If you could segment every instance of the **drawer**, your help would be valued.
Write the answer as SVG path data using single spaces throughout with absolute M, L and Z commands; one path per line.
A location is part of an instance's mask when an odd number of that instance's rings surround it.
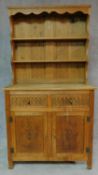
M 36 110 L 38 108 L 45 110 L 58 110 L 56 109 L 61 108 L 65 110 L 65 107 L 67 110 L 67 107 L 72 109 L 75 108 L 81 108 L 81 106 L 83 111 L 84 107 L 89 107 L 90 100 L 89 91 L 51 91 L 46 91 L 45 93 L 34 91 L 28 91 L 26 92 L 20 91 L 18 92 L 10 93 L 10 100 L 11 110 L 26 110 L 31 109 Z
M 83 106 L 89 106 L 90 100 L 89 93 L 88 91 L 84 92 L 86 91 L 66 91 L 66 92 L 58 94 L 59 93 L 52 95 L 51 99 L 52 97 L 51 103 L 52 101 L 52 106 L 55 107 L 60 107 L 69 106 L 73 107 L 72 106 L 74 107 L 77 106 L 75 107 L 80 106 L 78 107 Z
M 14 94 L 10 96 L 10 102 L 11 108 L 15 108 L 13 109 L 18 108 L 24 108 L 24 109 L 28 108 L 37 107 L 35 108 L 40 107 L 47 107 L 48 105 L 48 97 L 47 95 L 39 94 L 31 94 L 25 93 L 27 94 Z

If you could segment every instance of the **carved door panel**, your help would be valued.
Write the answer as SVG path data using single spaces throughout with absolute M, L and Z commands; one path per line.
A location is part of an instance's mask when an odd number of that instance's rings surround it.
M 15 160 L 42 160 L 46 159 L 47 155 L 47 147 L 46 143 L 47 133 L 47 115 L 46 113 L 28 112 L 16 112 L 13 116 L 12 114 L 13 120 L 12 125 L 13 141 L 13 145 L 14 151 L 13 156 Z
M 53 151 L 53 155 L 55 158 L 60 160 L 60 158 L 63 160 L 72 160 L 83 159 L 81 158 L 85 159 L 85 154 L 86 136 L 86 117 L 85 115 L 81 113 L 81 115 L 76 114 L 71 114 L 69 113 L 67 114 L 63 112 L 58 112 L 60 113 L 55 113 L 53 117 L 52 128 L 52 133 Z

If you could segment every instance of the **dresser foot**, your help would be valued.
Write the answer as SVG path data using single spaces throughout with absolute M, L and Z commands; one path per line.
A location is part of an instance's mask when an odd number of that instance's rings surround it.
M 14 165 L 13 161 L 8 161 L 8 167 L 9 169 L 13 169 Z
M 87 164 L 87 169 L 92 169 L 92 158 L 90 157 L 88 157 Z

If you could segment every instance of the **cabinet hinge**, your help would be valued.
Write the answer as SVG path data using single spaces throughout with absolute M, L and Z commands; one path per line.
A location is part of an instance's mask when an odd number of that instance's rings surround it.
M 10 149 L 11 154 L 12 153 L 14 153 L 14 148 L 12 146 Z
M 86 147 L 86 153 L 90 153 L 90 148 L 88 147 Z
M 13 120 L 13 119 L 10 115 L 9 120 L 10 124 Z
M 90 122 L 90 116 L 87 116 L 87 122 Z

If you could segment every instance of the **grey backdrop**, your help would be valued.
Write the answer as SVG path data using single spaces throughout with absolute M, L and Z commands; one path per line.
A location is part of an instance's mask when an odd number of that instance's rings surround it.
M 89 57 L 89 66 L 88 70 L 89 72 L 88 79 L 89 83 L 93 85 L 98 86 L 98 0 L 0 0 L 0 167 L 1 171 L 0 172 L 5 171 L 5 175 L 7 173 L 12 173 L 9 171 L 7 171 L 7 167 L 6 146 L 6 134 L 5 119 L 4 98 L 3 87 L 11 83 L 12 76 L 11 73 L 11 63 L 10 65 L 11 57 L 10 36 L 10 29 L 8 16 L 7 9 L 8 6 L 20 6 L 41 5 L 45 5 L 54 4 L 58 5 L 69 4 L 91 4 L 92 6 L 91 16 L 90 23 L 90 36 Z M 34 169 L 35 171 L 34 175 L 35 174 L 45 174 L 43 173 L 48 174 L 48 172 L 58 174 L 63 172 L 64 170 L 64 173 L 68 172 L 76 175 L 82 173 L 81 169 L 82 170 L 84 175 L 84 172 L 88 174 L 94 175 L 98 174 L 96 171 L 98 171 L 98 153 L 97 149 L 98 131 L 98 115 L 97 117 L 98 111 L 98 105 L 97 107 L 98 101 L 98 91 L 96 91 L 95 96 L 95 115 L 94 124 L 95 122 L 94 131 L 94 166 L 93 170 L 89 171 L 90 172 L 86 171 L 84 167 L 82 168 L 82 165 L 77 166 L 79 165 L 74 166 L 68 165 L 67 166 L 63 165 L 46 165 L 46 170 L 44 165 L 31 165 L 31 170 L 32 173 Z M 21 171 L 21 166 L 22 166 L 22 170 L 27 167 L 25 166 L 21 165 L 17 165 L 12 172 L 15 172 L 11 174 L 13 174 L 16 172 L 19 167 Z M 27 170 L 27 174 L 28 173 L 28 169 L 25 169 L 24 175 Z M 42 171 L 40 171 L 40 168 L 42 168 Z M 79 169 L 79 173 L 77 173 L 78 171 Z M 30 169 L 30 165 L 28 165 L 29 166 Z M 73 167 L 72 169 L 70 168 Z

